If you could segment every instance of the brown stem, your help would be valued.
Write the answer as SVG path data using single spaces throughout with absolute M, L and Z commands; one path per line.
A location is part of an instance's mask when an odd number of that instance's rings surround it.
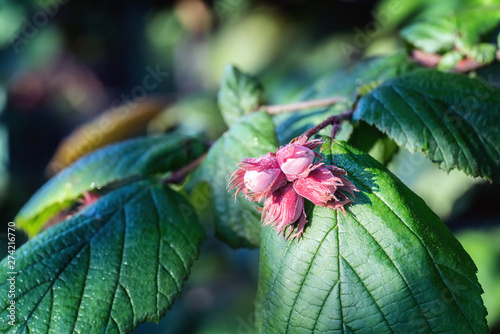
M 453 72 L 462 73 L 469 72 L 484 66 L 484 64 L 472 59 L 463 59 L 457 63 L 455 67 L 452 71 Z
M 305 132 L 304 135 L 308 138 L 316 134 L 323 129 L 330 125 L 333 125 L 332 133 L 331 135 L 333 140 L 340 130 L 340 126 L 342 122 L 346 120 L 351 118 L 353 113 L 354 113 L 354 109 L 353 109 L 337 115 L 333 115 L 329 117 L 324 121 Z
M 438 54 L 429 53 L 419 50 L 415 50 L 411 53 L 414 60 L 426 67 L 436 67 L 442 59 L 442 56 Z M 459 61 L 453 69 L 450 69 L 451 72 L 464 73 L 472 71 L 485 66 L 485 64 L 479 62 L 469 57 L 467 57 Z M 497 50 L 497 58 L 500 57 Z
M 298 102 L 288 104 L 278 105 L 268 105 L 260 106 L 256 109 L 259 110 L 265 111 L 272 115 L 281 113 L 307 109 L 321 107 L 327 107 L 343 101 L 345 99 L 342 97 L 334 97 L 330 98 L 322 99 L 308 101 Z
M 434 67 L 438 65 L 441 60 L 442 56 L 438 54 L 436 54 L 425 52 L 421 50 L 416 49 L 412 51 L 412 56 L 414 60 L 426 67 Z
M 183 182 L 186 176 L 200 165 L 202 161 L 206 158 L 207 154 L 208 153 L 205 153 L 185 166 L 175 171 L 167 177 L 166 178 L 161 180 L 162 183 L 167 184 L 179 184 Z

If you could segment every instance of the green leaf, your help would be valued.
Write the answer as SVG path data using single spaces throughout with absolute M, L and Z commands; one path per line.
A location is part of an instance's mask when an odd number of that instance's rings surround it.
M 224 119 L 227 125 L 230 126 L 239 120 L 243 115 L 254 111 L 254 108 L 260 105 L 263 90 L 261 84 L 253 77 L 240 71 L 238 68 L 231 65 L 228 65 L 225 70 L 222 80 L 220 90 L 218 94 L 218 104 Z
M 84 191 L 99 189 L 115 182 L 129 180 L 153 174 L 175 170 L 201 155 L 205 150 L 205 144 L 199 139 L 183 135 L 167 135 L 158 137 L 149 137 L 134 139 L 106 147 L 81 158 L 76 163 L 65 169 L 50 180 L 36 193 L 32 197 L 19 212 L 15 219 L 18 226 L 23 229 L 31 236 L 36 235 L 48 219 L 58 212 L 71 206 Z
M 457 51 L 453 50 L 445 53 L 442 57 L 438 65 L 438 69 L 443 70 L 449 70 L 454 69 L 463 57 L 463 54 Z
M 353 117 L 354 121 L 361 119 L 377 127 L 400 145 L 411 151 L 421 151 L 441 168 L 447 171 L 455 168 L 463 171 L 468 175 L 485 177 L 494 180 L 500 179 L 500 92 L 483 81 L 456 74 L 444 73 L 433 70 L 424 69 L 410 73 L 388 81 L 360 99 Z
M 402 38 L 419 49 L 429 53 L 433 53 L 444 52 L 452 49 L 455 42 L 455 33 L 456 27 L 454 21 L 447 17 L 433 17 L 435 18 L 430 18 L 424 21 L 420 21 L 402 29 L 400 32 Z
M 135 183 L 111 192 L 79 214 L 45 231 L 22 246 L 16 251 L 15 280 L 15 312 L 16 320 L 14 328 L 2 320 L 0 331 L 22 333 L 119 333 L 130 332 L 140 323 L 147 321 L 159 321 L 180 293 L 184 281 L 187 277 L 191 266 L 198 255 L 203 233 L 193 210 L 186 200 L 172 190 L 148 183 Z M 1 273 L 0 293 L 6 297 L 11 286 L 7 280 L 11 276 L 7 257 L 0 263 Z M 7 320 L 10 303 L 7 297 L 0 299 L 0 317 Z
M 259 287 L 257 303 L 257 329 L 261 333 L 487 333 L 486 312 L 480 296 L 482 291 L 476 277 L 476 267 L 466 252 L 445 226 L 423 201 L 374 159 L 344 143 L 336 143 L 331 146 L 327 143 L 321 149 L 327 163 L 333 162 L 348 172 L 348 177 L 360 190 L 345 216 L 329 208 L 315 207 L 307 211 L 308 223 L 302 239 L 287 242 L 270 227 L 262 228 Z
M 352 68 L 334 73 L 328 75 L 304 91 L 298 100 L 302 101 L 326 98 L 337 96 L 345 98 L 343 101 L 329 108 L 325 108 L 295 112 L 292 114 L 280 114 L 275 116 L 274 119 L 276 126 L 276 130 L 280 144 L 284 145 L 294 138 L 299 136 L 331 115 L 343 112 L 351 108 L 357 97 L 356 92 L 360 89 L 363 94 L 368 87 L 373 88 L 373 86 L 391 78 L 414 69 L 416 65 L 408 59 L 406 55 L 402 54 L 396 54 L 396 55 L 371 59 L 360 63 Z M 348 139 L 352 131 L 352 127 L 348 122 L 344 122 L 342 130 L 337 138 L 342 139 Z
M 464 51 L 469 57 L 475 60 L 480 63 L 484 64 L 488 64 L 494 61 L 497 49 L 494 44 L 486 43 L 479 43 L 466 48 Z
M 459 12 L 456 17 L 457 31 L 458 46 L 463 46 L 472 45 L 480 42 L 480 37 L 485 34 L 495 29 L 500 24 L 500 6 L 496 5 L 492 6 L 477 6 L 470 9 Z
M 482 35 L 494 29 L 500 22 L 500 6 L 481 6 L 459 11 L 452 15 L 441 15 L 425 16 L 425 19 L 416 22 L 402 29 L 400 33 L 403 39 L 417 48 L 426 52 L 433 53 L 443 53 L 451 50 L 455 47 L 461 49 L 479 43 Z
M 258 247 L 260 237 L 260 214 L 256 209 L 257 203 L 249 201 L 241 196 L 233 197 L 234 191 L 228 192 L 228 185 L 230 174 L 238 168 L 237 164 L 245 157 L 260 157 L 270 151 L 274 152 L 278 146 L 271 117 L 266 112 L 257 112 L 245 116 L 231 127 L 211 148 L 206 158 L 201 165 L 195 172 L 189 188 L 193 188 L 198 182 L 207 182 L 211 187 L 211 195 L 214 203 L 216 235 L 233 248 L 242 247 Z

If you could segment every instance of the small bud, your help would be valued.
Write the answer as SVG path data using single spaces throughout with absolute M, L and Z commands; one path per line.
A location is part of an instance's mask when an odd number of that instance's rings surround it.
M 263 192 L 272 187 L 272 186 L 277 177 L 278 178 L 281 171 L 280 169 L 268 169 L 270 170 L 258 171 L 248 171 L 245 173 L 244 180 L 245 186 L 252 192 Z
M 353 195 L 353 191 L 358 191 L 353 184 L 344 177 L 346 171 L 334 166 L 321 166 L 310 172 L 310 173 L 306 178 L 295 181 L 293 186 L 296 192 L 300 195 L 314 203 L 315 205 L 337 209 L 345 213 L 343 206 L 351 201 L 339 190 L 343 190 Z M 329 169 L 332 168 L 333 172 Z
M 320 167 L 313 171 L 305 178 L 300 180 L 296 180 L 294 184 L 294 188 L 298 194 L 308 199 L 316 205 L 323 205 L 330 200 L 335 198 L 334 194 L 336 193 L 337 187 L 342 185 L 341 180 L 333 175 L 326 167 Z
M 306 147 L 298 145 L 290 144 L 278 150 L 276 154 L 278 162 L 280 165 L 281 169 L 287 178 L 288 181 L 292 181 L 298 178 L 298 176 L 305 172 L 308 168 L 313 162 L 315 155 L 313 151 Z
M 232 178 L 229 184 L 231 186 L 230 190 L 235 188 L 237 189 L 235 197 L 241 190 L 249 200 L 260 202 L 273 191 L 274 191 L 286 184 L 286 179 L 280 168 L 275 156 L 269 152 L 268 154 L 260 158 L 246 158 L 239 164 L 240 168 L 230 175 Z
M 287 145 L 277 150 L 276 157 L 281 169 L 285 175 L 288 181 L 293 181 L 299 178 L 307 177 L 313 166 L 314 157 L 321 157 L 321 156 L 313 152 L 313 149 L 322 144 L 322 140 L 317 140 L 307 141 L 307 137 L 301 136 L 293 140 Z
M 288 226 L 299 220 L 297 231 L 293 237 L 300 237 L 304 227 L 307 222 L 304 210 L 304 199 L 296 193 L 291 183 L 288 183 L 287 185 L 275 191 L 265 200 L 262 215 L 263 226 L 270 225 L 274 227 L 278 233 L 284 233 Z M 290 234 L 293 228 L 290 228 L 287 238 Z
M 97 193 L 86 191 L 83 192 L 83 197 L 77 200 L 78 205 L 76 210 L 80 211 L 92 204 L 96 202 L 101 196 Z

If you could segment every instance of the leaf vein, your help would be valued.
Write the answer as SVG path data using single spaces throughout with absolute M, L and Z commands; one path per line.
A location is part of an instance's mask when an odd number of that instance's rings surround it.
M 387 317 L 386 316 L 383 312 L 380 306 L 381 305 L 378 305 L 377 301 L 369 289 L 368 289 L 363 281 L 354 268 L 344 257 L 340 256 L 341 258 L 352 271 L 356 276 L 358 278 L 364 289 L 369 295 L 382 317 L 385 323 L 389 329 L 391 333 L 394 333 L 391 326 L 388 321 Z
M 415 303 L 415 304 L 423 317 L 428 327 L 432 329 L 432 327 L 429 323 L 427 318 L 422 309 L 416 298 L 414 293 L 410 287 L 404 276 L 396 265 L 393 260 L 387 253 L 385 250 L 368 230 L 358 219 L 358 218 L 353 215 L 352 216 L 354 221 L 357 222 L 360 227 L 362 227 L 375 243 L 383 252 L 386 257 L 391 263 L 394 268 L 402 279 L 411 295 Z M 395 213 L 394 214 L 397 216 Z

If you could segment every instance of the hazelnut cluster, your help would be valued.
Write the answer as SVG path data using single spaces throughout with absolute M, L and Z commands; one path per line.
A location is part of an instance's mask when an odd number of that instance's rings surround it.
M 229 183 L 230 191 L 236 188 L 235 196 L 241 191 L 249 201 L 264 202 L 264 206 L 262 210 L 262 225 L 272 225 L 278 232 L 285 235 L 285 231 L 288 226 L 297 222 L 297 230 L 291 237 L 292 228 L 287 232 L 286 238 L 299 238 L 303 232 L 307 219 L 304 208 L 304 199 L 311 201 L 316 205 L 339 210 L 345 214 L 344 205 L 352 201 L 343 193 L 346 192 L 354 196 L 353 192 L 358 191 L 354 185 L 345 178 L 346 171 L 333 165 L 326 165 L 321 162 L 321 156 L 312 150 L 324 143 L 318 139 L 309 141 L 305 135 L 295 139 L 287 145 L 278 149 L 274 154 L 270 152 L 259 158 L 245 158 L 238 164 L 239 168 L 232 175 Z M 315 164 L 315 158 L 320 158 Z

